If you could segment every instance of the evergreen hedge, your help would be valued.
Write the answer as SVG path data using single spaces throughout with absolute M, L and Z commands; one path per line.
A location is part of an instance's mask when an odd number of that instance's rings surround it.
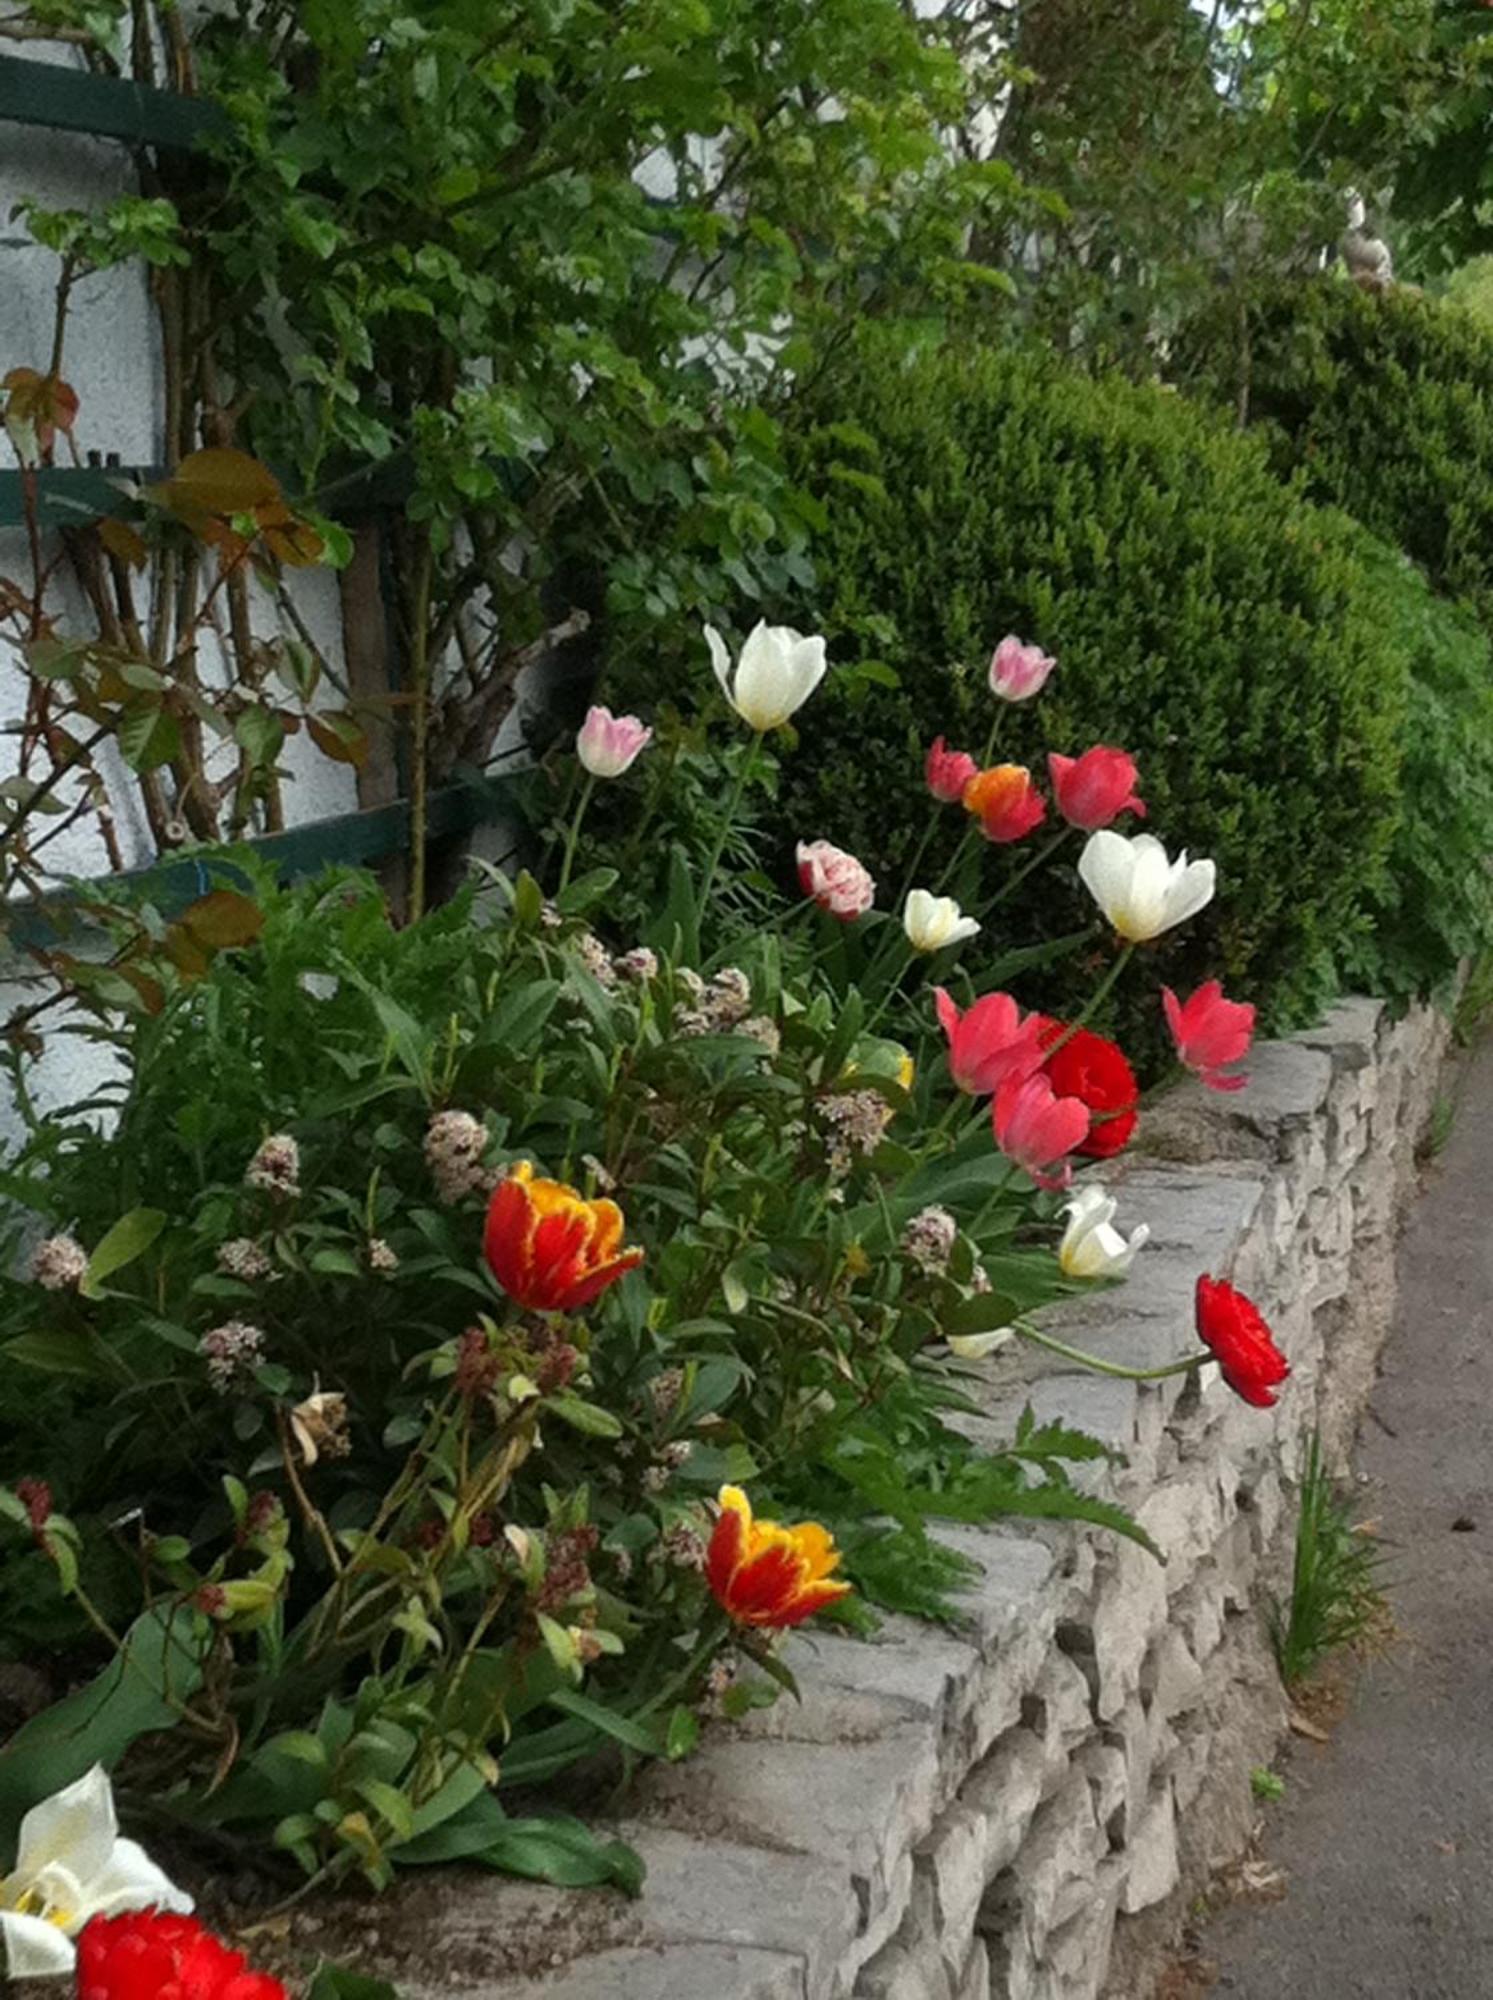
M 1173 984 L 1217 974 L 1276 1025 L 1306 1016 L 1334 990 L 1345 964 L 1362 961 L 1398 818 L 1409 655 L 1389 631 L 1356 526 L 1278 481 L 1259 446 L 1164 390 L 1089 380 L 1027 353 L 948 351 L 908 361 L 868 343 L 848 394 L 842 377 L 831 412 L 803 409 L 796 441 L 798 474 L 823 507 L 813 614 L 842 670 L 798 717 L 808 751 L 785 767 L 782 824 L 796 837 L 826 836 L 862 855 L 892 894 L 927 818 L 920 752 L 937 733 L 980 755 L 993 726 L 995 755 L 1038 766 L 1045 747 L 1075 753 L 1099 741 L 1122 746 L 1138 757 L 1151 826 L 1170 846 L 1217 857 L 1221 891 L 1211 911 L 1159 947 Z M 984 671 L 993 642 L 1009 630 L 1041 643 L 1061 664 L 1038 701 L 1012 710 L 990 697 Z M 1013 932 L 1064 931 L 1091 913 L 1081 890 L 1057 899 L 1046 870 L 1010 908 Z M 1012 865 L 1010 849 L 986 854 L 988 882 Z

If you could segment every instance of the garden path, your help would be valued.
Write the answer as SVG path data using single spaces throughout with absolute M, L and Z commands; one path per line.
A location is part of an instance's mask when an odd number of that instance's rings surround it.
M 1285 1993 L 1325 2000 L 1486 2000 L 1493 1991 L 1493 1040 L 1487 1040 L 1461 1075 L 1455 1124 L 1403 1240 L 1397 1319 L 1360 1441 L 1361 1517 L 1375 1520 L 1388 1553 L 1387 1575 L 1398 1637 L 1358 1672 L 1347 1713 L 1326 1747 L 1296 1740 L 1283 1768 L 1287 1789 L 1284 1805 L 1268 1808 L 1265 1854 L 1287 1877 L 1283 1901 L 1232 1906 L 1212 1928 L 1203 1949 L 1217 1968 L 1216 1994 L 1234 2000 L 1277 2000 Z

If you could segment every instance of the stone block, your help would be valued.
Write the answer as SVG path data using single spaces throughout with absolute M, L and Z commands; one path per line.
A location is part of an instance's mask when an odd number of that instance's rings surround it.
M 804 2000 L 804 1967 L 802 1959 L 760 1950 L 689 1946 L 675 1948 L 622 1948 L 599 1952 L 518 1987 L 510 1980 L 464 1987 L 464 2000 L 561 2000 L 697 2000 L 704 1991 L 714 2000 Z M 450 1986 L 406 1986 L 407 2000 L 449 2000 Z
M 1178 1629 L 1169 1626 L 1156 1638 L 1147 1655 L 1140 1672 L 1140 1691 L 1154 1711 L 1167 1721 L 1197 1706 L 1202 1697 L 1204 1686 L 1203 1672 Z
M 1043 1792 L 1049 1759 L 1044 1742 L 1030 1730 L 1022 1727 L 1009 1733 L 972 1770 L 961 1795 L 963 1801 L 985 1821 L 984 1867 L 988 1881 L 1005 1868 L 1016 1855 Z
M 1336 1003 L 1318 1026 L 1298 1032 L 1291 1040 L 1302 1046 L 1327 1052 L 1336 1073 L 1361 1073 L 1375 1064 L 1380 1030 L 1385 1016 L 1384 1002 L 1364 997 L 1347 997 Z
M 1177 1886 L 1180 1878 L 1177 1852 L 1175 1807 L 1171 1785 L 1164 1783 L 1155 1790 L 1127 1848 L 1128 1864 L 1119 1903 L 1127 1914 L 1134 1914 L 1162 1900 Z

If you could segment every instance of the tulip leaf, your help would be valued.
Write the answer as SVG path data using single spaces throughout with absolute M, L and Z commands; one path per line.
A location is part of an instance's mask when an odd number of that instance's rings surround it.
M 129 1212 L 113 1225 L 95 1248 L 79 1286 L 80 1295 L 91 1300 L 100 1297 L 103 1280 L 137 1259 L 156 1239 L 166 1222 L 165 1212 L 142 1206 Z
M 571 1688 L 559 1687 L 548 1696 L 549 1705 L 593 1726 L 596 1730 L 646 1756 L 657 1757 L 664 1748 L 657 1727 L 646 1726 L 599 1703 Z
M 624 1434 L 624 1425 L 613 1413 L 585 1401 L 570 1391 L 561 1391 L 548 1398 L 545 1405 L 548 1412 L 560 1418 L 572 1428 L 586 1435 L 604 1438 L 618 1438 Z
M 175 1726 L 182 1702 L 193 1695 L 203 1679 L 195 1615 L 187 1609 L 157 1607 L 141 1615 L 127 1631 L 120 1655 L 91 1682 L 41 1712 L 17 1730 L 0 1753 L 0 1855 L 7 1851 L 28 1808 L 85 1774 L 96 1763 L 110 1769 L 138 1737 Z
M 307 2000 L 400 2000 L 398 1989 L 386 1981 L 361 1974 L 340 1966 L 324 1964 L 317 1969 L 307 1993 Z
M 588 872 L 555 896 L 555 907 L 564 915 L 583 914 L 603 901 L 618 880 L 618 871 L 608 867 L 601 867 Z

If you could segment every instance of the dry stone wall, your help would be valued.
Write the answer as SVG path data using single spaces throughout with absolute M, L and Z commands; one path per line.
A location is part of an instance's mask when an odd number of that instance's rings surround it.
M 1128 1225 L 1148 1221 L 1154 1236 L 1125 1287 L 1071 1307 L 1052 1322 L 1069 1340 L 1132 1366 L 1160 1364 L 1188 1347 L 1195 1275 L 1229 1275 L 1262 1304 L 1294 1368 L 1275 1410 L 1248 1409 L 1208 1370 L 1147 1385 L 1063 1372 L 1024 1352 L 991 1373 L 982 1425 L 1004 1438 L 1022 1405 L 1080 1424 L 1126 1453 L 1126 1468 L 1101 1475 L 1166 1553 L 1164 1566 L 1136 1546 L 1084 1528 L 1005 1525 L 948 1533 L 980 1568 L 958 1633 L 892 1617 L 872 1644 L 823 1634 L 794 1636 L 786 1652 L 804 1695 L 712 1736 L 696 1759 L 648 1775 L 618 1828 L 646 1857 L 649 1883 L 640 1902 L 460 1876 L 421 1884 L 424 1983 L 405 1981 L 412 2000 L 466 1992 L 494 2000 L 1081 2000 L 1149 1995 L 1157 1952 L 1207 1871 L 1241 1852 L 1253 1818 L 1248 1771 L 1273 1753 L 1285 1708 L 1262 1632 L 1261 1599 L 1287 1541 L 1304 1436 L 1316 1424 L 1337 1456 L 1348 1446 L 1392 1314 L 1395 1235 L 1436 1093 L 1446 1024 L 1426 1010 L 1392 1022 L 1375 1002 L 1342 1004 L 1320 1029 L 1254 1051 L 1250 1088 L 1235 1098 L 1179 1089 L 1146 1117 L 1146 1152 L 1110 1165 Z

